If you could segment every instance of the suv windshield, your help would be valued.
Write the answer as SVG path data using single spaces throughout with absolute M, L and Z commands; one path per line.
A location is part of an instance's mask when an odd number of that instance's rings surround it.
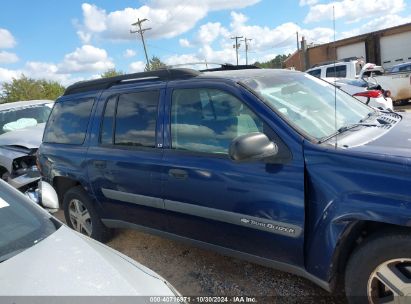
M 0 221 L 1 225 L 0 234 L 0 262 L 7 260 L 20 252 L 34 245 L 54 232 L 59 226 L 58 222 L 45 212 L 41 212 L 31 201 L 22 194 L 4 182 L 0 182 Z
M 344 126 L 360 122 L 365 118 L 375 111 L 374 110 L 339 89 L 335 90 L 334 86 L 326 82 L 305 73 L 280 73 L 272 72 L 265 75 L 254 77 L 241 82 L 258 94 L 265 102 L 285 119 L 291 125 L 296 129 L 314 139 L 320 140 L 333 134 L 339 129 Z M 335 100 L 337 106 L 335 111 Z
M 51 111 L 52 104 L 44 104 L 40 105 L 27 106 L 0 111 L 0 134 L 15 130 L 37 125 L 38 123 L 46 123 Z

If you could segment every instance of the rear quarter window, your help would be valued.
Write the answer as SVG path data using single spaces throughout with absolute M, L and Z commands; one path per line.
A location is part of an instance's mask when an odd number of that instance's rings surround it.
M 346 66 L 344 65 L 340 65 L 342 66 L 328 67 L 326 70 L 326 77 L 346 77 L 347 72 L 346 70 Z
M 43 141 L 47 143 L 55 143 L 79 145 L 83 144 L 87 130 L 94 99 L 74 99 L 72 100 L 68 100 L 61 102 L 57 102 L 54 106 L 45 130 Z
M 314 69 L 316 70 L 312 70 L 307 73 L 315 77 L 320 78 L 321 78 L 321 69 Z

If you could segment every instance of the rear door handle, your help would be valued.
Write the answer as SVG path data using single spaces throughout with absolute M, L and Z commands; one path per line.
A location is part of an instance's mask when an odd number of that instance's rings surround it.
M 188 174 L 186 170 L 178 169 L 171 169 L 168 171 L 169 175 L 177 179 L 181 179 L 183 180 L 187 178 L 188 176 Z
M 93 164 L 95 168 L 102 169 L 106 168 L 106 161 L 93 161 Z

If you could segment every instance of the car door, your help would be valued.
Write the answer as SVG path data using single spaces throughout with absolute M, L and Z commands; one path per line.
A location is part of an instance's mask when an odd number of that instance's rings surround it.
M 170 83 L 168 89 L 165 122 L 165 140 L 163 164 L 164 194 L 165 209 L 169 211 L 169 231 L 188 238 L 225 248 L 262 257 L 301 265 L 303 261 L 304 195 L 304 164 L 300 145 L 291 146 L 274 132 L 273 123 L 270 119 L 271 112 L 261 103 L 246 92 L 238 93 L 238 87 L 216 82 L 207 82 L 207 84 L 184 84 Z M 263 132 L 279 146 L 278 158 L 259 161 L 238 163 L 231 160 L 228 155 L 228 148 L 233 138 L 252 132 Z
M 163 202 L 161 198 L 161 193 L 159 164 L 162 157 L 162 140 L 161 123 L 158 127 L 158 118 L 161 114 L 162 108 L 162 97 L 164 93 L 164 85 L 151 85 L 146 87 L 140 85 L 138 89 L 121 92 L 111 91 L 103 94 L 94 124 L 94 135 L 93 142 L 88 151 L 88 170 L 90 183 L 97 200 L 100 204 L 103 221 L 108 225 L 121 226 L 124 222 L 137 224 L 153 228 L 163 229 L 166 221 L 163 211 Z

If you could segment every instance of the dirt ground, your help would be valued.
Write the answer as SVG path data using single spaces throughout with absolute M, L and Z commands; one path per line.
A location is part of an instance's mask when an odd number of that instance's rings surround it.
M 341 290 L 336 297 L 331 297 L 328 293 L 306 279 L 283 272 L 234 258 L 224 256 L 210 251 L 204 250 L 182 243 L 132 230 L 116 230 L 111 240 L 106 244 L 123 253 L 155 271 L 166 279 L 184 296 L 244 296 L 257 297 L 259 303 L 345 303 Z M 56 217 L 63 219 L 61 210 Z

